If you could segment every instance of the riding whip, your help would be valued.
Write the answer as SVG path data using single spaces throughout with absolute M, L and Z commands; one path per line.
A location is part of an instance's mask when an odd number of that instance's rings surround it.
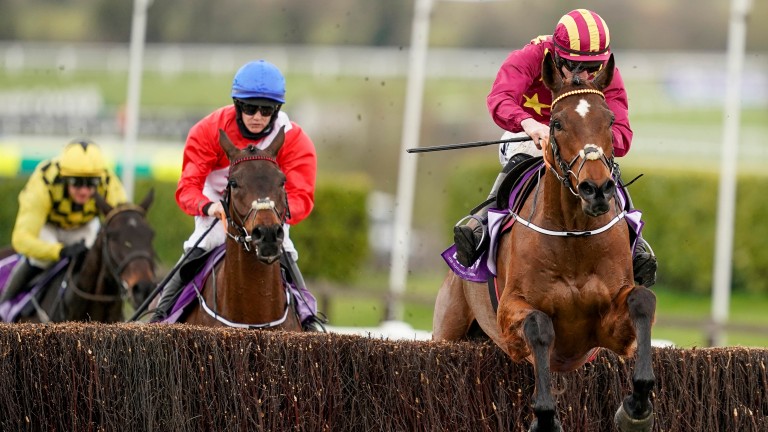
M 516 137 L 507 139 L 488 141 L 483 141 L 462 143 L 423 147 L 412 148 L 405 150 L 409 153 L 418 153 L 429 152 L 458 149 L 478 147 L 495 144 L 530 141 L 531 137 L 527 136 Z
M 213 228 L 219 221 L 217 217 L 213 222 L 197 240 L 192 247 L 187 250 L 182 257 L 161 282 L 148 297 L 136 310 L 133 315 L 129 318 L 127 322 L 136 321 L 144 312 L 152 301 L 162 290 L 168 282 L 186 261 L 190 253 L 198 246 L 201 241 Z

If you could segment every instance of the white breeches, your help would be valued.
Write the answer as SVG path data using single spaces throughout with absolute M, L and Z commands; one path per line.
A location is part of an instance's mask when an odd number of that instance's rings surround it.
M 41 229 L 39 235 L 39 239 L 52 243 L 63 243 L 65 246 L 77 243 L 83 240 L 85 245 L 89 248 L 93 245 L 97 236 L 101 226 L 99 218 L 97 217 L 89 222 L 79 227 L 72 229 L 65 229 L 46 223 Z M 36 267 L 45 268 L 49 267 L 54 262 L 40 260 L 29 257 L 29 262 Z
M 503 168 L 512 156 L 519 153 L 525 153 L 535 157 L 542 156 L 542 151 L 538 149 L 531 139 L 526 141 L 520 142 L 503 143 L 499 145 L 499 160 Z M 502 140 L 524 136 L 528 135 L 524 132 L 514 133 L 506 131 L 501 138 Z

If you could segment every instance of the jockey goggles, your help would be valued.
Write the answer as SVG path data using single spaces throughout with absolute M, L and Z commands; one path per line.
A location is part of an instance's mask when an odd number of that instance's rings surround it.
M 254 115 L 258 112 L 265 117 L 271 117 L 277 110 L 279 106 L 254 105 L 243 102 L 244 101 L 237 100 L 235 103 L 237 104 L 242 113 L 250 116 Z
M 89 188 L 95 188 L 99 186 L 101 179 L 97 177 L 67 177 L 64 179 L 67 184 L 76 188 L 88 187 Z
M 567 70 L 572 73 L 576 74 L 582 71 L 586 71 L 591 74 L 598 72 L 603 66 L 603 62 L 599 61 L 590 62 L 582 61 L 576 61 L 563 58 L 558 56 L 561 66 L 565 66 Z

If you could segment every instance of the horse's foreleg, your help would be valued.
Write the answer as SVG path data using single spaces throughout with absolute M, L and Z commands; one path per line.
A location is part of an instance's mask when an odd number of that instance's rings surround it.
M 528 432 L 561 432 L 562 430 L 560 422 L 557 417 L 556 404 L 552 393 L 551 372 L 549 363 L 551 350 L 554 343 L 555 335 L 553 324 L 551 318 L 541 311 L 535 310 L 527 315 L 523 323 L 523 329 L 526 340 L 532 352 L 535 376 L 535 391 L 533 409 L 536 417 L 530 427 Z
M 653 407 L 650 400 L 650 394 L 655 384 L 655 377 L 652 366 L 651 335 L 651 328 L 655 313 L 656 299 L 652 291 L 644 287 L 640 286 L 634 289 L 627 299 L 628 309 L 635 329 L 637 340 L 637 355 L 632 380 L 633 390 L 631 395 L 625 398 L 615 415 L 615 422 L 620 432 L 645 432 L 650 431 L 653 425 Z

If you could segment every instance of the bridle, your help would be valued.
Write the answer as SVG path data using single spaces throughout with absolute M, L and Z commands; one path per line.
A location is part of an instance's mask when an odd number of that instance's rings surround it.
M 68 283 L 73 293 L 79 297 L 90 301 L 106 303 L 112 302 L 123 301 L 130 296 L 130 291 L 127 283 L 121 276 L 126 267 L 132 262 L 139 259 L 145 259 L 149 261 L 153 269 L 155 265 L 154 255 L 148 251 L 142 250 L 137 250 L 128 254 L 119 262 L 115 259 L 109 247 L 109 225 L 114 219 L 116 215 L 128 212 L 134 212 L 139 214 L 143 220 L 147 212 L 143 207 L 131 204 L 123 204 L 119 208 L 115 208 L 106 216 L 102 229 L 104 232 L 104 236 L 101 241 L 102 268 L 106 268 L 109 276 L 118 283 L 119 293 L 114 295 L 97 294 L 86 292 L 79 288 L 72 275 L 72 265 L 68 271 L 67 276 Z M 100 278 L 99 283 L 101 286 L 97 287 L 97 291 L 103 285 L 104 278 Z
M 579 196 L 575 189 L 571 180 L 571 176 L 577 179 L 586 162 L 593 160 L 601 160 L 610 171 L 610 176 L 613 177 L 615 167 L 613 154 L 606 156 L 601 148 L 594 144 L 586 144 L 570 161 L 566 162 L 561 156 L 555 136 L 555 120 L 550 119 L 550 131 L 549 142 L 555 163 L 559 167 L 560 173 L 544 157 L 544 162 L 550 170 L 565 187 L 575 196 Z M 603 93 L 596 89 L 577 89 L 562 94 L 553 100 L 550 110 L 554 110 L 555 104 L 566 97 L 583 94 L 597 94 L 606 99 Z M 578 166 L 575 173 L 573 169 L 579 160 L 581 161 Z
M 270 211 L 274 213 L 282 226 L 290 215 L 287 196 L 283 185 L 284 209 L 282 215 L 277 211 L 275 203 L 270 197 L 260 197 L 253 201 L 251 207 L 245 215 L 241 217 L 236 211 L 230 211 L 230 205 L 235 206 L 231 201 L 231 193 L 232 183 L 228 181 L 226 190 L 222 199 L 222 204 L 227 218 L 227 235 L 243 247 L 246 252 L 251 252 L 252 233 L 247 230 L 245 224 L 250 218 L 254 218 L 259 211 Z M 228 327 L 246 329 L 266 329 L 280 326 L 287 320 L 292 309 L 292 296 L 286 284 L 284 283 L 286 302 L 283 314 L 279 319 L 264 323 L 255 324 L 239 323 L 228 320 L 216 312 L 216 307 L 212 308 L 208 305 L 200 289 L 194 285 L 197 298 L 202 308 L 209 316 Z M 231 177 L 232 169 L 238 164 L 249 161 L 269 161 L 279 168 L 276 158 L 260 155 L 242 157 L 231 162 L 228 177 Z M 211 278 L 214 294 L 217 290 L 215 273 Z M 233 220 L 232 212 L 237 217 L 237 221 Z M 229 231 L 234 227 L 235 233 Z
M 550 118 L 550 134 L 549 143 L 557 169 L 551 165 L 545 155 L 544 164 L 555 176 L 573 195 L 579 197 L 570 179 L 572 175 L 576 179 L 587 161 L 600 160 L 610 171 L 610 177 L 614 177 L 615 167 L 613 154 L 608 158 L 601 148 L 594 144 L 587 144 L 567 163 L 561 156 L 555 136 L 555 121 Z M 626 210 L 618 211 L 616 216 L 603 226 L 593 230 L 575 231 L 554 231 L 539 226 L 530 221 L 523 218 L 511 209 L 510 212 L 517 222 L 541 234 L 560 237 L 579 237 L 595 235 L 605 232 L 616 224 L 626 216 Z M 555 98 L 550 106 L 552 110 L 556 103 L 569 96 L 593 93 L 605 98 L 604 94 L 596 89 L 577 89 L 562 94 Z M 534 196 L 534 204 L 531 210 L 533 212 L 538 194 Z M 581 160 L 575 172 L 573 167 Z M 539 189 L 537 184 L 537 193 Z M 618 206 L 618 197 L 616 201 Z
M 250 252 L 253 238 L 252 231 L 249 232 L 245 225 L 249 218 L 254 218 L 259 211 L 272 211 L 280 222 L 281 226 L 290 216 L 290 212 L 288 204 L 287 195 L 283 185 L 283 203 L 285 209 L 281 215 L 277 210 L 275 202 L 269 197 L 261 197 L 252 202 L 251 207 L 245 215 L 241 216 L 235 211 L 230 211 L 230 205 L 235 205 L 230 202 L 232 183 L 228 181 L 226 190 L 222 199 L 222 205 L 224 209 L 227 221 L 227 236 L 232 239 L 243 247 L 245 251 Z M 279 166 L 275 158 L 259 155 L 254 156 L 247 156 L 236 160 L 231 163 L 228 178 L 231 174 L 232 170 L 238 164 L 249 161 L 267 161 L 272 163 L 279 168 Z M 233 213 L 237 219 L 233 220 Z M 233 228 L 235 233 L 230 232 Z

